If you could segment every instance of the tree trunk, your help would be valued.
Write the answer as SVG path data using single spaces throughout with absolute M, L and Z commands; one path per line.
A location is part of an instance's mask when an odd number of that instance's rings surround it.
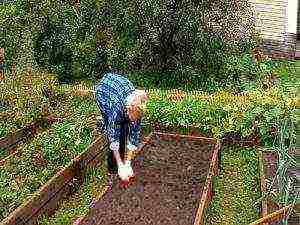
M 16 80 L 16 63 L 13 63 L 12 68 L 12 79 L 15 80 Z
M 0 80 L 4 80 L 5 79 L 4 68 L 4 48 L 0 48 Z

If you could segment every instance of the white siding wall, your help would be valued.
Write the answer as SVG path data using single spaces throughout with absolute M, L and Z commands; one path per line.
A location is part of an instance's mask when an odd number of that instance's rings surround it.
M 297 4 L 299 0 L 250 0 L 252 3 L 255 10 L 258 21 L 257 28 L 260 32 L 262 38 L 265 42 L 262 44 L 266 54 L 270 55 L 279 54 L 290 54 L 290 58 L 292 54 L 294 54 L 296 42 L 295 40 L 297 15 Z
M 299 0 L 289 0 L 288 3 L 288 32 L 291 33 L 296 34 L 297 32 L 297 13 Z M 300 18 L 299 19 L 300 21 Z
M 281 40 L 282 38 L 283 32 L 284 34 L 287 30 L 287 11 L 288 1 L 290 0 L 250 0 L 254 5 L 257 15 L 259 22 L 257 25 L 258 29 L 261 31 L 262 37 L 266 39 Z

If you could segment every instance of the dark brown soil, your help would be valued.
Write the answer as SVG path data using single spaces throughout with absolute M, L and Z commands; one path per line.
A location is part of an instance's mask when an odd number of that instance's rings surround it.
M 212 155 L 212 144 L 198 141 L 183 141 L 177 142 L 173 140 L 162 140 L 162 138 L 156 136 L 152 139 L 151 144 L 147 145 L 134 161 L 133 168 L 136 175 L 136 181 L 125 190 L 119 187 L 119 181 L 116 176 L 113 180 L 112 187 L 102 199 L 93 208 L 88 216 L 83 222 L 83 224 L 99 224 L 104 225 L 115 224 L 132 225 L 136 224 L 141 225 L 145 224 L 162 225 L 166 224 L 171 225 L 180 224 L 184 225 L 193 224 L 208 171 L 210 159 Z

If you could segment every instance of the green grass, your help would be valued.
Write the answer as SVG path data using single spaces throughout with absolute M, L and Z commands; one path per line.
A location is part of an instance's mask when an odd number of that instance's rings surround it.
M 2 159 L 8 156 L 9 155 L 9 151 L 8 151 L 4 148 L 0 148 L 0 159 Z
M 71 225 L 74 220 L 79 217 L 83 216 L 87 214 L 90 208 L 93 199 L 97 197 L 101 192 L 105 184 L 105 180 L 106 168 L 104 164 L 100 166 L 95 168 L 89 167 L 86 172 L 84 176 L 84 180 L 83 185 L 75 184 L 73 188 L 73 194 L 67 197 L 67 198 L 60 202 L 59 207 L 55 214 L 50 217 L 44 215 L 38 218 L 38 225 Z
M 205 220 L 205 225 L 245 225 L 257 220 L 260 216 L 258 209 L 253 205 L 261 195 L 260 188 L 259 172 L 258 157 L 255 149 L 249 148 L 243 148 L 236 146 L 223 146 L 221 153 L 221 167 L 219 176 L 216 177 L 213 182 L 214 195 L 211 203 L 206 211 Z

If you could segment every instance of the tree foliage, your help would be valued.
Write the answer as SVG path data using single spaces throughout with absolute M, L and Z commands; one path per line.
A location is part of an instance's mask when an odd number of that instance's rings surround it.
M 94 76 L 95 70 L 101 73 L 101 66 L 106 63 L 113 67 L 127 72 L 141 70 L 151 72 L 175 74 L 179 81 L 186 81 L 186 77 L 212 77 L 218 79 L 238 79 L 243 68 L 231 64 L 230 59 L 234 57 L 240 58 L 252 48 L 255 35 L 255 18 L 249 0 L 235 1 L 224 0 L 214 1 L 203 0 L 199 1 L 191 0 L 91 0 L 74 1 L 70 0 L 18 0 L 14 3 L 9 3 L 2 4 L 0 9 L 5 11 L 5 17 L 0 20 L 2 40 L 0 44 L 6 48 L 8 58 L 12 59 L 24 53 L 19 51 L 25 42 L 28 49 L 26 55 L 31 55 L 37 64 L 57 73 L 61 81 L 82 78 L 90 78 Z M 96 59 L 96 48 L 106 53 L 106 57 Z
M 230 80 L 237 80 L 241 74 L 239 73 L 245 68 L 238 68 L 231 65 L 230 58 L 236 57 L 240 59 L 254 46 L 256 36 L 255 29 L 255 18 L 251 6 L 247 0 L 239 1 L 230 1 L 226 0 L 216 1 L 209 1 L 205 0 L 201 1 L 185 0 L 178 1 L 170 0 L 154 0 L 122 1 L 114 0 L 112 13 L 115 20 L 114 26 L 116 31 L 120 31 L 118 37 L 120 43 L 128 43 L 127 46 L 118 45 L 114 52 L 116 54 L 115 58 L 119 60 L 118 62 L 113 61 L 112 64 L 116 67 L 123 63 L 122 69 L 135 70 L 142 70 L 163 73 L 175 73 L 178 82 L 186 82 L 195 75 L 197 77 L 212 77 L 217 80 L 230 78 Z M 251 55 L 248 54 L 247 61 L 251 60 Z M 233 72 L 227 68 L 235 68 Z M 119 56 L 123 54 L 123 58 Z

